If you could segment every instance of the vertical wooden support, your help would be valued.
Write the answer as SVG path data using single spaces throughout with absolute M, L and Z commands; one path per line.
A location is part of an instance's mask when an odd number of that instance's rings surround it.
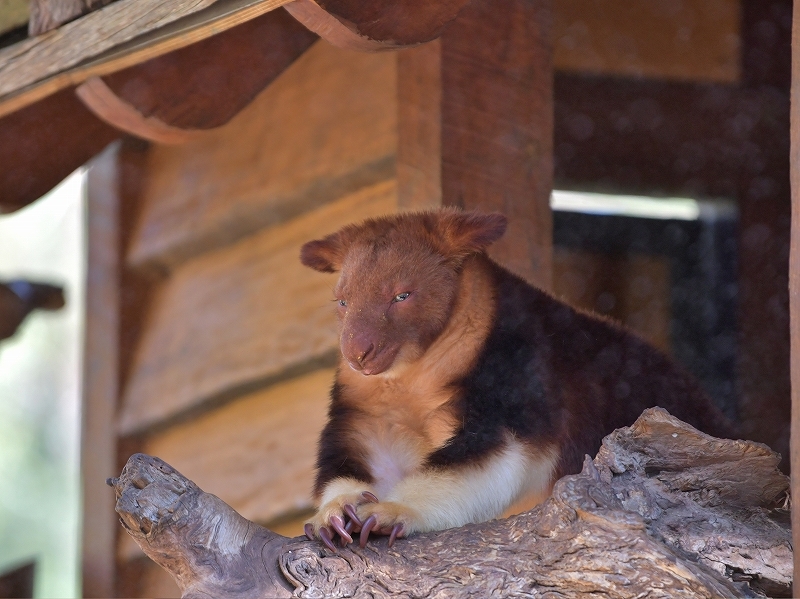
M 83 411 L 82 444 L 83 513 L 83 552 L 82 575 L 84 597 L 114 597 L 115 547 L 117 520 L 114 511 L 114 498 L 104 482 L 117 471 L 116 412 L 119 380 L 118 369 L 120 294 L 120 226 L 119 177 L 118 160 L 120 144 L 115 142 L 89 164 L 87 192 L 88 210 L 88 250 Z
M 493 257 L 542 288 L 551 288 L 552 217 L 548 202 L 552 188 L 553 82 L 551 30 L 553 0 L 509 0 L 500 7 L 490 0 L 476 0 L 466 7 L 437 40 L 417 48 L 401 51 L 398 58 L 398 188 L 400 207 L 407 208 L 447 205 L 503 211 L 509 218 L 509 232 L 491 251 Z
M 790 260 L 789 272 L 791 356 L 790 360 L 792 409 L 791 414 L 790 455 L 792 474 L 791 480 L 792 510 L 792 529 L 794 553 L 794 574 L 793 587 L 795 596 L 800 588 L 797 583 L 800 572 L 800 2 L 795 2 L 793 8 L 791 86 L 791 133 L 790 168 L 792 207 Z
M 788 135 L 777 134 L 770 138 L 762 139 L 749 160 L 744 163 L 735 181 L 740 211 L 739 256 L 739 285 L 737 301 L 739 305 L 738 372 L 741 430 L 743 437 L 767 443 L 785 457 L 789 454 L 789 416 L 791 405 L 789 272 L 791 203 L 789 145 Z M 789 104 L 791 39 L 789 25 L 792 12 L 792 0 L 742 0 L 742 98 L 757 98 L 760 119 L 779 131 L 788 132 L 790 116 Z M 746 143 L 742 137 L 742 151 L 751 152 Z M 741 115 L 748 114 L 743 102 Z M 785 459 L 781 467 L 788 470 Z

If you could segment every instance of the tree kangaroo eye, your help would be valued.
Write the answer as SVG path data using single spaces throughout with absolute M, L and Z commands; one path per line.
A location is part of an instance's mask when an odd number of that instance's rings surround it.
M 342 299 L 339 299 L 338 301 L 338 305 L 342 307 L 346 307 L 347 305 L 347 304 L 346 300 Z
M 410 296 L 410 292 L 405 292 L 397 295 L 393 298 L 394 303 L 395 302 L 399 302 L 403 301 L 409 297 Z

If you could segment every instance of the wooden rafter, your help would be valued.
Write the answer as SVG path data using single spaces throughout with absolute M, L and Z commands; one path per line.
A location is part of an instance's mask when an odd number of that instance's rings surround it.
M 200 130 L 211 129 L 225 124 L 246 105 L 318 38 L 283 11 L 272 11 L 193 45 L 102 78 L 92 77 L 75 90 L 85 105 L 103 120 L 128 133 L 159 143 L 184 143 L 203 134 Z
M 106 75 L 190 45 L 238 25 L 279 7 L 291 0 L 200 0 L 165 3 L 157 1 L 120 0 L 44 35 L 21 42 L 0 51 L 0 118 L 63 89 L 79 84 L 90 77 Z
M 0 157 L 8 167 L 0 173 L 0 210 L 10 211 L 31 203 L 124 132 L 159 143 L 182 143 L 202 135 L 198 130 L 221 126 L 237 113 L 318 38 L 283 11 L 273 11 L 256 17 L 195 44 L 101 78 L 90 78 L 79 87 L 80 102 L 70 87 L 0 119 Z M 237 64 L 249 64 L 249 69 L 237 68 Z M 36 125 L 47 122 L 47 128 Z

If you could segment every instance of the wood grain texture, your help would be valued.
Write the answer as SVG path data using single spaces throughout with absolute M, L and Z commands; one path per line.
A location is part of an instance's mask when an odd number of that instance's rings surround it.
M 281 516 L 310 509 L 318 438 L 326 421 L 329 391 L 334 377 L 334 369 L 325 369 L 275 385 L 232 402 L 218 409 L 149 437 L 143 444 L 142 451 L 170 461 L 210 492 L 221 497 L 248 519 L 265 524 Z
M 193 44 L 277 8 L 292 0 L 182 0 L 188 10 L 171 15 L 162 13 L 182 5 L 177 4 L 168 6 L 155 1 L 119 0 L 113 4 L 45 35 L 18 43 L 0 51 L 0 74 L 10 73 L 14 76 L 3 80 L 7 90 L 0 93 L 0 116 L 5 116 L 64 89 L 78 84 L 90 77 L 106 75 Z M 114 10 L 110 17 L 112 31 L 108 32 L 102 24 L 108 17 L 105 11 Z M 140 11 L 145 18 L 128 24 L 128 19 L 135 19 Z M 148 7 L 156 4 L 160 7 L 152 14 L 147 13 Z M 136 5 L 136 9 L 120 8 L 118 6 Z M 118 18 L 124 24 L 113 27 Z M 110 36 L 101 40 L 95 39 L 106 34 Z M 51 55 L 58 60 L 50 61 Z
M 142 454 L 132 455 L 119 478 L 113 480 L 118 512 L 125 529 L 151 558 L 171 573 L 186 597 L 392 597 L 396 596 L 441 597 L 601 596 L 616 599 L 647 596 L 701 598 L 757 596 L 788 596 L 791 576 L 791 537 L 781 505 L 790 481 L 777 470 L 778 456 L 762 445 L 744 441 L 722 440 L 707 436 L 657 408 L 646 410 L 635 424 L 609 434 L 594 461 L 587 455 L 582 472 L 557 481 L 550 499 L 532 511 L 513 518 L 408 537 L 388 549 L 386 539 L 372 538 L 364 550 L 355 545 L 333 552 L 306 538 L 286 539 L 243 518 L 215 496 L 206 493 L 160 459 Z
M 498 210 L 509 216 L 509 229 L 504 238 L 489 249 L 492 257 L 545 289 L 551 286 L 552 217 L 548 203 L 552 187 L 552 114 L 553 110 L 551 26 L 552 8 L 550 0 L 505 2 L 503 11 L 497 11 L 489 0 L 482 0 L 469 4 L 447 28 L 432 48 L 409 51 L 399 62 L 398 85 L 404 105 L 400 110 L 398 153 L 402 167 L 398 169 L 399 194 L 404 205 L 416 206 L 436 202 L 436 176 L 440 177 L 441 203 L 471 209 Z
M 792 206 L 791 239 L 789 273 L 791 358 L 791 433 L 790 457 L 792 470 L 795 474 L 791 486 L 791 493 L 794 498 L 800 498 L 800 453 L 800 171 L 798 167 L 800 163 L 800 2 L 795 2 L 793 8 L 791 90 L 791 164 L 795 166 L 791 170 L 791 196 Z M 796 499 L 792 505 L 792 531 L 794 547 L 800 548 L 800 502 Z M 794 552 L 795 590 L 800 587 L 800 549 Z
M 28 25 L 28 35 L 33 37 L 54 29 L 61 25 L 108 4 L 114 0 L 30 0 L 30 17 Z
M 30 39 L 0 50 L 0 96 L 13 92 L 48 76 L 73 66 L 79 62 L 132 39 L 137 36 L 168 24 L 182 17 L 210 6 L 216 0 L 177 0 L 169 3 L 134 0 L 119 0 L 101 10 L 91 13 L 84 18 L 67 24 L 47 36 Z
M 172 420 L 182 413 L 199 410 L 203 405 L 214 405 L 275 381 L 290 368 L 294 371 L 321 363 L 333 363 L 337 339 L 336 323 L 330 303 L 324 300 L 335 280 L 301 266 L 298 253 L 303 242 L 331 232 L 354 220 L 396 211 L 396 185 L 390 180 L 361 190 L 278 227 L 270 228 L 225 248 L 203 254 L 175 271 L 156 293 L 133 362 L 123 397 L 119 428 L 126 435 Z
M 394 159 L 397 141 L 395 62 L 391 54 L 363 54 L 340 50 L 321 41 L 304 54 L 229 124 L 208 134 L 203 140 L 180 147 L 155 147 L 151 152 L 143 199 L 143 210 L 128 253 L 128 263 L 136 267 L 149 266 L 168 269 L 196 254 L 223 245 L 271 224 L 290 218 L 358 188 L 394 176 Z
M 103 80 L 122 100 L 131 105 L 146 118 L 155 118 L 170 126 L 185 129 L 211 129 L 223 125 L 247 105 L 318 38 L 293 19 L 284 10 L 275 10 L 259 16 L 196 43 L 107 76 Z
M 436 2 L 425 0 L 378 0 L 371 2 L 363 2 L 359 0 L 302 0 L 297 10 L 293 7 L 287 8 L 293 15 L 332 44 L 354 49 L 371 50 L 418 44 L 432 40 L 439 36 L 447 24 L 453 20 L 469 0 L 440 0 Z M 341 26 L 331 23 L 330 17 L 339 22 Z M 353 35 L 346 35 L 349 30 Z
M 92 518 L 83 518 L 82 541 L 82 590 L 85 597 L 110 597 L 114 594 L 116 528 L 113 507 L 104 488 L 108 472 L 116 469 L 116 437 L 115 428 L 119 381 L 119 342 L 120 286 L 122 262 L 121 254 L 119 144 L 114 144 L 90 164 L 87 187 L 88 223 L 88 250 L 83 391 L 83 417 L 81 429 L 81 467 L 83 474 L 83 514 L 93 514 Z

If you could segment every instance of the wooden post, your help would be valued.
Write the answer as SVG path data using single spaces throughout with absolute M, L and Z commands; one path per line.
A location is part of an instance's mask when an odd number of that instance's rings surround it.
M 114 597 L 116 522 L 113 498 L 109 497 L 104 480 L 116 470 L 116 418 L 119 377 L 119 334 L 121 253 L 120 248 L 119 155 L 120 143 L 110 146 L 89 164 L 87 192 L 88 214 L 88 249 L 83 408 L 82 442 L 83 518 L 82 580 L 84 597 Z
M 552 0 L 510 0 L 499 10 L 491 0 L 478 0 L 465 7 L 437 41 L 412 49 L 401 51 L 398 58 L 398 190 L 400 207 L 407 208 L 447 205 L 502 211 L 510 218 L 509 232 L 491 251 L 493 257 L 542 288 L 551 287 L 552 221 L 548 200 L 552 189 L 553 81 L 551 32 Z
M 792 527 L 794 554 L 794 589 L 796 594 L 798 587 L 798 573 L 800 573 L 800 326 L 800 138 L 800 2 L 795 2 L 793 8 L 791 87 L 791 135 L 790 168 L 792 208 L 790 262 L 789 272 L 791 356 L 790 360 L 791 376 L 791 395 L 792 399 L 790 449 L 791 468 L 794 475 L 791 479 L 791 493 L 794 500 L 792 506 Z

